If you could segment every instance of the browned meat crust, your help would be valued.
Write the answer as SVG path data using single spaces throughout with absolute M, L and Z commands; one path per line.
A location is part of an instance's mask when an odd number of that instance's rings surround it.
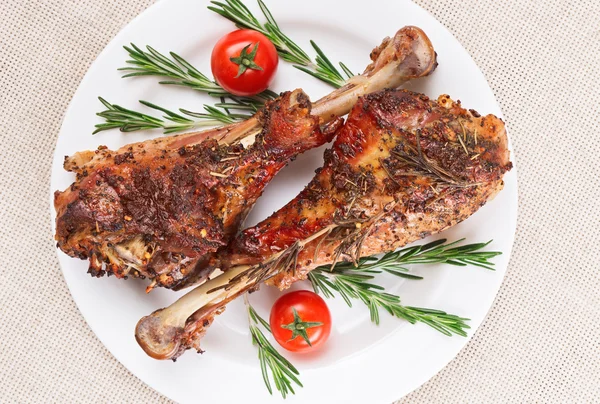
M 136 339 L 149 356 L 159 359 L 174 359 L 190 348 L 200 349 L 200 340 L 213 320 L 231 300 L 259 286 L 264 280 L 283 289 L 297 280 L 306 278 L 309 271 L 318 266 L 389 251 L 452 226 L 473 214 L 502 188 L 502 177 L 511 167 L 503 121 L 491 115 L 482 117 L 473 110 L 467 111 L 444 94 L 436 102 L 421 94 L 397 90 L 389 90 L 362 97 L 352 110 L 332 148 L 326 152 L 324 165 L 305 189 L 294 199 L 266 220 L 242 232 L 227 248 L 220 251 L 216 262 L 225 272 L 196 288 L 171 305 L 141 319 L 136 328 Z
M 388 90 L 363 97 L 354 107 L 331 149 L 326 152 L 324 166 L 306 188 L 291 202 L 263 222 L 242 232 L 222 254 L 221 263 L 224 268 L 242 264 L 257 264 L 282 251 L 293 248 L 294 244 L 329 226 L 331 230 L 325 235 L 303 247 L 292 262 L 297 262 L 267 282 L 285 288 L 298 279 L 305 279 L 311 268 L 341 260 L 354 260 L 359 257 L 392 250 L 450 227 L 469 217 L 497 193 L 503 186 L 502 175 L 511 168 L 504 123 L 493 115 L 482 117 L 474 111 L 468 111 L 444 94 L 435 102 L 424 95 L 400 90 Z
M 218 142 L 214 137 L 189 135 L 153 140 L 126 146 L 114 152 L 102 147 L 93 152 L 83 152 L 65 160 L 65 169 L 76 172 L 77 178 L 68 190 L 55 193 L 57 246 L 70 256 L 90 260 L 89 274 L 100 277 L 106 273 L 122 277 L 130 276 L 151 278 L 158 287 L 177 288 L 196 280 L 195 268 L 199 262 L 209 260 L 215 251 L 228 243 L 268 182 L 297 154 L 330 141 L 341 121 L 335 121 L 322 133 L 318 117 L 312 116 L 310 100 L 298 90 L 269 103 L 258 116 L 263 128 L 251 145 L 245 148 L 241 143 L 229 145 Z M 216 129 L 213 135 L 221 135 L 223 131 Z

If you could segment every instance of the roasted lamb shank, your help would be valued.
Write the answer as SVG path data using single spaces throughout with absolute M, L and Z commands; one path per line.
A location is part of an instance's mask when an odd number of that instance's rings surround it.
M 426 35 L 416 27 L 404 27 L 392 39 L 387 38 L 371 54 L 372 61 L 363 74 L 350 79 L 346 85 L 312 105 L 306 95 L 300 90 L 284 94 L 247 121 L 208 131 L 158 139 L 125 146 L 115 152 L 99 146 L 97 151 L 81 152 L 65 159 L 64 169 L 77 173 L 77 179 L 66 191 L 55 193 L 57 246 L 70 256 L 89 260 L 89 273 L 97 277 L 107 273 L 123 278 L 130 276 L 151 278 L 152 282 L 148 289 L 158 286 L 177 289 L 204 279 L 196 269 L 205 267 L 217 251 L 229 243 L 264 188 L 277 172 L 298 154 L 329 141 L 341 123 L 340 117 L 348 112 L 360 96 L 388 87 L 396 87 L 410 79 L 429 75 L 436 67 L 436 55 Z
M 170 306 L 141 319 L 136 329 L 136 338 L 144 350 L 151 356 L 158 359 L 175 358 L 189 348 L 200 349 L 199 342 L 215 315 L 221 312 L 228 301 L 255 288 L 263 281 L 284 289 L 297 280 L 306 278 L 308 272 L 316 266 L 344 261 L 355 261 L 360 257 L 394 250 L 407 244 L 443 230 L 465 220 L 503 188 L 503 174 L 511 168 L 504 123 L 494 115 L 481 116 L 473 110 L 467 110 L 446 95 L 440 96 L 436 102 L 423 95 L 401 90 L 387 90 L 362 97 L 353 108 L 344 126 L 339 132 L 332 148 L 326 152 L 324 165 L 309 184 L 296 198 L 263 222 L 242 232 L 219 256 L 219 265 L 224 273 L 200 286 Z

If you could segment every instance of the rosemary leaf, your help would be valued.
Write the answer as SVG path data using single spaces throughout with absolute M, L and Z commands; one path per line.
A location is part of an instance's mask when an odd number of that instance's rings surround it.
M 147 107 L 159 111 L 163 113 L 162 119 L 133 110 L 124 108 L 116 104 L 112 104 L 101 97 L 98 98 L 103 105 L 107 109 L 96 114 L 106 121 L 96 125 L 93 134 L 103 131 L 117 128 L 124 132 L 132 132 L 141 130 L 158 129 L 163 129 L 165 134 L 189 130 L 200 127 L 213 126 L 232 123 L 246 119 L 251 116 L 248 114 L 235 114 L 224 108 L 218 108 L 206 105 L 204 106 L 205 112 L 201 113 L 179 109 L 182 115 L 159 106 L 150 102 L 141 100 L 138 102 Z M 190 119 L 183 115 L 186 115 L 194 119 Z
M 329 265 L 317 267 L 308 274 L 315 293 L 322 293 L 327 299 L 338 293 L 351 308 L 353 300 L 361 300 L 369 309 L 371 321 L 379 325 L 379 309 L 383 309 L 393 316 L 407 320 L 412 324 L 421 322 L 446 335 L 455 335 L 467 336 L 465 330 L 470 328 L 467 323 L 468 319 L 437 310 L 402 305 L 399 296 L 384 292 L 384 288 L 373 282 L 375 275 L 384 271 L 393 275 L 410 279 L 422 279 L 422 277 L 410 274 L 405 266 L 411 264 L 444 263 L 460 266 L 473 265 L 492 270 L 494 263 L 488 260 L 502 253 L 491 251 L 480 251 L 492 242 L 470 244 L 462 246 L 457 246 L 463 239 L 447 244 L 444 238 L 424 245 L 409 247 L 385 254 L 381 258 L 367 257 L 360 258 L 355 266 L 350 263 L 340 263 L 332 269 Z
M 163 128 L 164 133 L 179 132 L 202 126 L 212 126 L 230 123 L 246 119 L 252 115 L 232 112 L 230 110 L 257 112 L 266 101 L 277 98 L 278 94 L 268 89 L 254 97 L 237 97 L 227 92 L 215 81 L 211 79 L 178 54 L 169 52 L 170 59 L 149 45 L 145 50 L 132 43 L 124 48 L 130 57 L 126 62 L 126 66 L 118 69 L 123 72 L 123 78 L 146 76 L 165 77 L 158 82 L 163 85 L 183 86 L 221 99 L 221 103 L 212 106 L 204 105 L 204 113 L 195 113 L 182 109 L 178 109 L 182 113 L 197 120 L 189 119 L 176 113 L 146 102 L 141 102 L 147 106 L 165 113 L 164 120 L 121 107 L 115 104 L 104 103 L 106 110 L 96 114 L 105 119 L 104 123 L 96 125 L 94 133 L 117 128 L 124 132 Z M 317 54 L 315 62 L 298 45 L 282 32 L 272 14 L 262 0 L 258 0 L 259 7 L 267 21 L 264 26 L 240 0 L 211 1 L 209 9 L 234 22 L 236 26 L 261 32 L 271 40 L 282 58 L 308 74 L 337 88 L 346 83 L 342 75 L 313 41 L 310 42 Z M 352 75 L 351 71 L 341 62 L 341 69 L 349 79 Z
M 170 59 L 152 47 L 147 45 L 145 50 L 132 43 L 131 46 L 124 46 L 131 59 L 126 61 L 126 66 L 117 70 L 125 72 L 122 78 L 142 76 L 157 76 L 169 78 L 168 79 L 159 81 L 160 84 L 182 86 L 217 97 L 235 97 L 222 88 L 218 83 L 201 72 L 185 59 L 174 52 L 169 53 Z M 246 97 L 245 103 L 254 103 L 258 110 L 264 103 L 264 101 L 276 98 L 277 94 L 269 90 L 267 90 L 254 97 Z
M 257 346 L 261 373 L 265 384 L 270 394 L 272 394 L 271 377 L 276 389 L 280 392 L 284 400 L 288 394 L 295 394 L 292 382 L 298 386 L 303 387 L 298 377 L 299 373 L 292 363 L 280 354 L 267 339 L 259 327 L 261 324 L 267 331 L 271 332 L 268 322 L 261 317 L 250 304 L 248 300 L 247 294 L 244 294 L 244 300 L 247 310 L 250 331 L 253 343 Z

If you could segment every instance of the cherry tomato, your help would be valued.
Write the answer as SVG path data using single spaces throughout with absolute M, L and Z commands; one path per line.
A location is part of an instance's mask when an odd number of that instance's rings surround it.
M 257 94 L 268 88 L 276 72 L 279 60 L 276 48 L 266 36 L 258 32 L 250 30 L 236 30 L 224 36 L 216 43 L 211 56 L 211 67 L 213 75 L 218 83 L 227 91 L 233 94 L 241 96 L 248 96 Z
M 313 350 L 324 344 L 330 335 L 331 327 L 331 317 L 330 312 L 324 300 L 313 292 L 301 290 L 288 293 L 280 297 L 273 305 L 270 315 L 270 327 L 275 340 L 284 348 L 293 352 L 305 352 Z

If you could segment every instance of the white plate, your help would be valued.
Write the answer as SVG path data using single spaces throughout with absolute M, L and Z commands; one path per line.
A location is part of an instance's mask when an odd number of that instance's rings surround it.
M 178 294 L 160 289 L 145 296 L 143 281 L 121 281 L 114 278 L 93 279 L 86 273 L 87 262 L 69 258 L 59 251 L 59 260 L 73 297 L 91 328 L 115 357 L 144 382 L 165 395 L 180 402 L 281 402 L 278 393 L 270 397 L 263 384 L 254 347 L 250 343 L 246 319 L 240 302 L 231 303 L 226 312 L 217 318 L 204 341 L 205 354 L 186 353 L 176 363 L 154 360 L 147 357 L 134 341 L 134 327 L 139 318 L 175 300 Z M 180 107 L 198 111 L 211 98 L 187 89 L 159 86 L 155 78 L 122 79 L 116 69 L 123 66 L 127 56 L 121 46 L 133 42 L 141 46 L 148 44 L 163 52 L 175 51 L 209 74 L 209 58 L 213 45 L 219 37 L 233 29 L 232 23 L 207 10 L 205 2 L 197 0 L 164 0 L 154 5 L 123 29 L 98 57 L 83 80 L 66 114 L 57 144 L 52 173 L 51 190 L 66 189 L 75 178 L 61 168 L 64 156 L 103 144 L 113 148 L 161 134 L 156 132 L 123 134 L 113 131 L 91 136 L 92 126 L 100 121 L 95 115 L 101 108 L 97 95 L 126 107 L 141 108 L 137 100 L 144 99 L 172 109 Z M 334 320 L 333 333 L 326 349 L 314 356 L 287 355 L 299 368 L 304 386 L 286 402 L 345 403 L 388 403 L 408 393 L 430 378 L 452 359 L 467 342 L 468 338 L 444 336 L 424 325 L 412 325 L 382 313 L 382 323 L 378 327 L 370 323 L 367 310 L 358 303 L 351 309 L 339 299 L 329 301 Z M 315 39 L 333 61 L 343 60 L 353 71 L 362 71 L 367 64 L 370 50 L 405 25 L 421 26 L 430 38 L 439 56 L 439 67 L 431 77 L 409 84 L 408 88 L 436 97 L 445 92 L 482 113 L 501 114 L 492 92 L 473 60 L 447 30 L 431 16 L 410 1 L 371 0 L 367 7 L 363 1 L 304 0 L 295 3 L 270 0 L 268 5 L 285 32 L 308 50 L 308 39 Z M 401 282 L 398 278 L 383 277 L 379 280 L 392 292 L 400 294 L 405 304 L 442 309 L 471 319 L 469 337 L 477 329 L 491 305 L 506 271 L 516 226 L 517 202 L 516 169 L 505 176 L 506 186 L 499 196 L 466 221 L 444 233 L 443 237 L 453 240 L 464 237 L 470 242 L 494 240 L 488 248 L 504 252 L 496 260 L 496 272 L 473 267 L 433 266 L 413 269 L 426 280 Z M 279 174 L 259 201 L 247 223 L 253 224 L 284 204 L 306 184 L 322 161 L 323 148 L 304 154 Z M 301 87 L 315 100 L 332 90 L 328 87 L 282 62 L 273 90 L 280 91 Z M 272 289 L 264 289 L 250 298 L 264 317 L 278 293 Z M 251 9 L 260 15 L 253 0 L 248 0 Z

